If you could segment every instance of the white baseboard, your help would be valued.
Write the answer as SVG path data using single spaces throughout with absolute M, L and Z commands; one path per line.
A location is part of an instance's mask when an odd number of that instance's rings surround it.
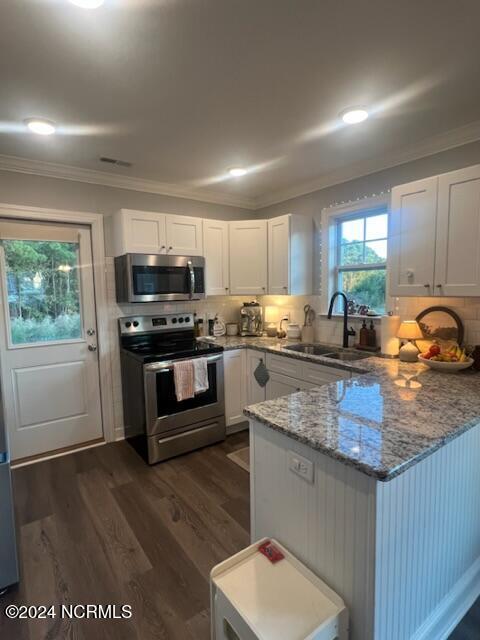
M 480 595 L 480 556 L 456 584 L 447 595 L 432 612 L 411 638 L 411 640 L 446 640 L 456 627 Z
M 248 430 L 249 426 L 249 424 L 248 420 L 244 420 L 246 421 L 239 422 L 237 423 L 226 427 L 226 432 L 227 436 L 241 431 Z
M 124 427 L 115 427 L 114 436 L 115 441 L 125 440 L 125 434 Z

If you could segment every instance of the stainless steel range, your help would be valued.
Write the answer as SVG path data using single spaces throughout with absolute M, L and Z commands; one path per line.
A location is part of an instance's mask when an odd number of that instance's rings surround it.
M 142 316 L 124 317 L 119 320 L 123 401 L 126 438 L 148 463 L 152 464 L 224 439 L 225 435 L 223 356 L 222 347 L 196 341 L 194 334 L 194 319 L 191 313 L 154 316 Z M 174 361 L 207 357 L 208 390 L 179 402 L 176 397 L 173 369 Z

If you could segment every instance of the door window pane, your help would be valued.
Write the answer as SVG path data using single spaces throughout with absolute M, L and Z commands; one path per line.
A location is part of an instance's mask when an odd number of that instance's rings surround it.
M 10 322 L 11 342 L 16 345 L 52 341 L 77 339 L 82 337 L 78 261 L 79 247 L 78 243 L 48 241 L 4 240 L 3 245 L 5 253 L 7 289 Z

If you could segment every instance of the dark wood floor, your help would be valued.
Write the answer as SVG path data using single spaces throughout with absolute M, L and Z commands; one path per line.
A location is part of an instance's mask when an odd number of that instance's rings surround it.
M 19 589 L 0 598 L 0 639 L 5 640 L 51 640 L 67 638 L 73 640 L 206 640 L 209 636 L 209 571 L 214 565 L 249 544 L 249 495 L 248 474 L 228 459 L 225 454 L 247 445 L 247 435 L 243 433 L 231 437 L 224 443 L 149 468 L 126 443 L 116 443 L 14 470 L 13 475 L 22 577 Z M 3 615 L 3 608 L 9 604 L 131 604 L 134 611 L 132 620 L 88 620 L 8 621 Z M 449 640 L 480 640 L 480 601 L 477 602 Z
M 247 444 L 247 435 L 243 433 L 231 437 L 224 443 L 149 468 L 125 442 L 103 446 L 15 470 L 13 474 L 22 576 L 19 589 L 0 598 L 0 635 L 1 640 L 32 640 L 64 638 L 83 640 L 205 640 L 209 638 L 209 572 L 214 565 L 249 544 L 249 475 L 227 458 L 226 454 Z M 44 621 L 8 621 L 3 615 L 3 608 L 9 603 L 30 605 L 72 603 L 132 604 L 132 620 Z

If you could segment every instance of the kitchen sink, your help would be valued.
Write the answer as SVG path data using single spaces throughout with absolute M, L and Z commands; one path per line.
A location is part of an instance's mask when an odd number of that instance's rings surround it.
M 352 362 L 364 359 L 370 357 L 371 354 L 344 350 L 340 348 L 335 348 L 330 345 L 314 344 L 295 344 L 284 347 L 284 350 L 289 350 L 306 354 L 322 356 L 327 358 L 345 362 Z
M 335 348 L 331 346 L 327 346 L 319 344 L 294 344 L 284 348 L 285 350 L 289 350 L 313 355 L 321 355 L 332 354 L 335 350 Z
M 326 358 L 333 359 L 346 362 L 351 362 L 361 360 L 370 357 L 371 354 L 367 353 L 350 352 L 346 351 L 330 353 L 323 354 Z

